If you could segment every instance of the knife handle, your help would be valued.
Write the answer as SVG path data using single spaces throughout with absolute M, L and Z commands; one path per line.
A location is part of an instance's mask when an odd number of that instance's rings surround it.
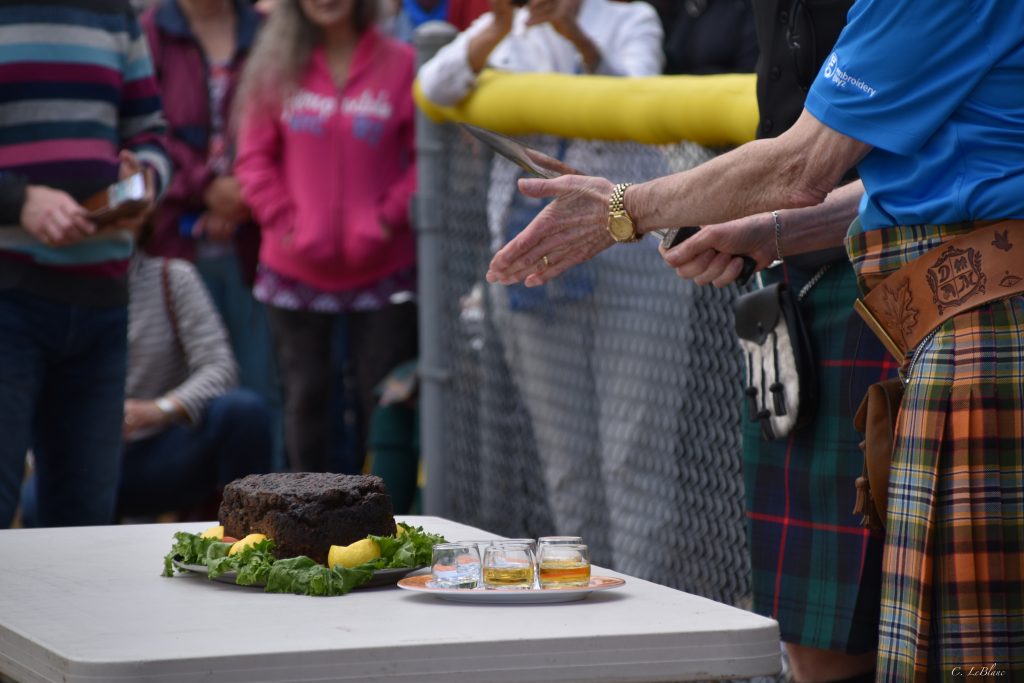
M 664 249 L 671 249 L 697 233 L 701 229 L 696 226 L 688 226 L 667 230 L 663 238 L 661 244 Z M 740 273 L 735 281 L 736 284 L 740 286 L 746 285 L 756 270 L 757 266 L 756 261 L 748 256 L 742 256 L 743 266 Z

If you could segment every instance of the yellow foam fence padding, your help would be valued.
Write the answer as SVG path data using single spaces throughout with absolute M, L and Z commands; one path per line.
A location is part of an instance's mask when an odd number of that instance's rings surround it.
M 455 107 L 439 107 L 425 98 L 417 81 L 414 87 L 414 96 L 419 107 L 433 120 L 439 122 L 466 122 L 510 135 L 543 134 L 591 139 L 628 140 L 648 144 L 664 144 L 688 141 L 711 147 L 739 145 L 754 139 L 758 118 L 754 74 L 731 74 L 696 76 L 662 76 L 631 78 L 561 74 L 515 73 L 486 70 L 479 75 L 475 91 Z

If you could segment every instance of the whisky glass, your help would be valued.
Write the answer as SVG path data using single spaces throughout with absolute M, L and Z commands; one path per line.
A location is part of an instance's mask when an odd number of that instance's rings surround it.
M 490 589 L 509 590 L 532 589 L 535 581 L 535 556 L 530 546 L 524 543 L 511 543 L 499 542 L 489 545 L 485 550 L 483 560 L 482 575 L 484 587 Z
M 446 543 L 433 545 L 431 568 L 433 586 L 439 588 L 473 589 L 477 587 L 480 581 L 481 567 L 479 552 L 476 543 Z
M 541 589 L 560 588 L 575 588 L 588 586 L 590 582 L 591 568 L 588 549 L 586 545 L 579 543 L 548 543 L 540 546 L 537 559 L 538 569 L 538 580 Z

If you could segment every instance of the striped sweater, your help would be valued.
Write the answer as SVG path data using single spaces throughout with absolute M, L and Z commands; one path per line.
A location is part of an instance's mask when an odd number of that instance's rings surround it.
M 225 393 L 237 384 L 237 365 L 221 320 L 194 266 L 183 260 L 167 260 L 167 283 L 164 287 L 164 258 L 135 255 L 129 273 L 128 371 L 125 397 L 146 400 L 169 396 L 180 402 L 192 423 L 200 422 L 210 400 Z M 139 433 L 132 438 L 144 438 L 152 433 Z
M 45 185 L 64 190 L 80 202 L 118 179 L 119 150 L 130 149 L 155 172 L 159 192 L 169 181 L 172 168 L 163 143 L 164 127 L 157 87 L 145 38 L 128 0 L 0 0 L 0 179 L 7 217 L 20 214 L 18 186 L 25 183 Z M 124 275 L 133 244 L 125 235 L 107 235 L 64 248 L 51 248 L 31 241 L 6 239 L 0 234 L 0 257 L 5 257 L 4 271 L 13 263 L 29 263 L 55 270 L 90 275 Z

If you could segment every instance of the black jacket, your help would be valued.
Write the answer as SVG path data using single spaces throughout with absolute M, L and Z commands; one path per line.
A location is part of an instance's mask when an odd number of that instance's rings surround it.
M 757 61 L 758 49 L 750 0 L 675 0 L 674 7 L 664 9 L 666 66 L 665 74 L 700 74 L 738 72 L 753 72 Z
M 853 0 L 752 0 L 758 41 L 761 51 L 757 66 L 757 96 L 760 114 L 758 138 L 776 137 L 794 124 L 802 110 L 807 90 L 821 65 L 828 56 L 846 22 L 846 17 Z

